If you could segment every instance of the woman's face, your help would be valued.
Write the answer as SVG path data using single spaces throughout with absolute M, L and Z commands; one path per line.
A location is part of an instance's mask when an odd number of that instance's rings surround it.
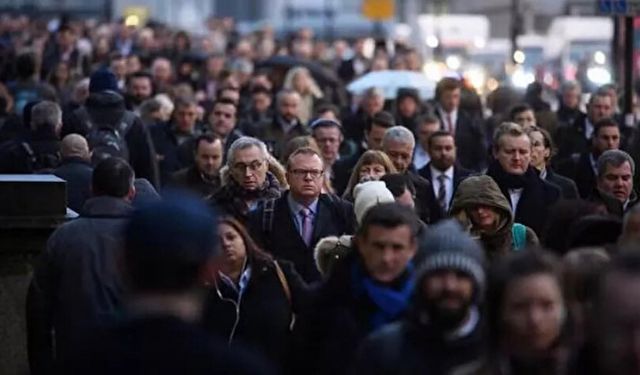
M 240 264 L 244 263 L 246 256 L 246 249 L 245 244 L 239 232 L 235 230 L 232 226 L 224 223 L 219 225 L 218 232 L 220 239 L 220 244 L 222 252 L 222 256 L 225 263 L 229 265 Z
M 308 87 L 309 85 L 308 81 L 308 77 L 306 73 L 302 71 L 301 71 L 294 75 L 292 82 L 293 88 L 293 89 L 299 93 L 304 94 L 308 91 Z
M 471 219 L 473 226 L 478 228 L 484 231 L 489 231 L 495 229 L 498 223 L 499 219 L 499 213 L 493 208 L 489 206 L 482 205 L 478 205 L 471 208 L 470 213 Z
M 549 274 L 539 273 L 515 279 L 506 288 L 501 312 L 504 335 L 503 339 L 509 347 L 517 349 L 524 355 L 536 354 L 549 349 L 560 336 L 565 316 L 565 310 L 560 287 L 556 279 Z
M 359 182 L 372 181 L 376 181 L 386 174 L 386 169 L 383 165 L 376 163 L 364 165 L 360 168 L 359 175 Z
M 538 131 L 535 131 L 529 134 L 532 146 L 531 149 L 531 164 L 539 170 L 545 169 L 546 161 L 550 154 L 550 150 L 545 147 L 544 137 L 542 133 Z

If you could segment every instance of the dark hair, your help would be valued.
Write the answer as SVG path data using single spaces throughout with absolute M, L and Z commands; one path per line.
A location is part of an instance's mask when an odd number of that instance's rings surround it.
M 189 107 L 198 105 L 197 101 L 194 98 L 186 96 L 180 96 L 174 99 L 174 115 L 179 108 Z
M 143 78 L 147 78 L 150 82 L 153 87 L 153 77 L 150 73 L 143 71 L 139 71 L 131 74 L 127 77 L 127 84 L 130 84 L 134 79 Z
M 272 96 L 272 92 L 266 87 L 262 85 L 256 85 L 252 87 L 250 93 L 251 95 L 260 94 L 264 94 L 269 96 L 270 97 Z
M 592 137 L 594 138 L 598 136 L 601 129 L 607 127 L 618 127 L 619 129 L 619 125 L 614 119 L 610 118 L 603 118 L 595 123 L 593 126 L 593 133 Z
M 507 288 L 516 280 L 533 275 L 542 274 L 548 275 L 554 278 L 561 293 L 562 293 L 562 277 L 561 264 L 558 258 L 554 255 L 541 249 L 534 248 L 524 251 L 511 253 L 504 257 L 499 259 L 493 265 L 489 274 L 489 283 L 487 299 L 487 304 L 488 322 L 491 334 L 490 340 L 491 348 L 494 352 L 499 350 L 501 337 L 504 335 L 503 326 L 502 311 Z
M 580 199 L 573 199 L 571 200 L 561 200 L 552 206 L 549 211 L 549 219 L 542 234 L 543 243 L 545 247 L 560 255 L 564 255 L 569 250 L 567 234 L 569 228 L 582 217 L 596 213 L 598 209 L 594 203 L 585 201 Z
M 567 301 L 574 301 L 582 303 L 588 303 L 593 301 L 597 292 L 600 278 L 610 259 L 608 255 L 603 249 L 597 248 L 582 248 L 573 250 L 566 254 L 563 260 L 563 285 Z
M 419 229 L 419 220 L 414 211 L 411 209 L 394 202 L 395 203 L 385 203 L 377 205 L 368 210 L 363 219 L 357 231 L 357 236 L 366 237 L 371 226 L 381 226 L 385 228 L 391 229 L 406 225 L 410 228 L 412 238 L 415 239 Z
M 134 177 L 134 172 L 128 163 L 123 159 L 115 157 L 109 157 L 99 162 L 93 171 L 92 178 L 92 187 L 94 195 L 102 195 L 123 198 L 128 194 L 130 189 L 133 185 Z
M 321 104 L 316 108 L 315 113 L 317 117 L 324 113 L 328 112 L 332 112 L 338 118 L 340 118 L 340 112 L 339 108 L 335 105 L 330 103 L 325 103 Z
M 395 120 L 393 116 L 389 112 L 385 111 L 380 111 L 372 116 L 365 124 L 365 132 L 369 132 L 372 128 L 374 124 L 383 128 L 388 129 L 395 126 Z
M 450 91 L 462 88 L 461 87 L 461 82 L 459 79 L 451 77 L 445 77 L 440 80 L 436 86 L 435 98 L 438 100 L 444 91 Z
M 15 61 L 16 72 L 19 78 L 23 79 L 27 79 L 32 77 L 35 73 L 36 69 L 36 59 L 34 53 L 26 52 L 28 53 L 23 53 L 18 56 Z
M 439 130 L 430 135 L 430 136 L 428 139 L 428 147 L 431 148 L 432 144 L 432 140 L 439 137 L 449 137 L 454 138 L 453 134 L 451 132 L 442 130 Z
M 531 126 L 524 130 L 527 135 L 531 138 L 531 133 L 538 132 L 542 134 L 544 147 L 550 149 L 550 155 L 545 161 L 549 160 L 557 154 L 557 148 L 550 133 L 545 129 L 541 127 L 537 126 Z
M 230 216 L 225 216 L 220 218 L 217 225 L 225 224 L 231 226 L 234 230 L 238 232 L 244 243 L 246 252 L 247 258 L 250 263 L 256 260 L 270 261 L 273 259 L 271 255 L 265 252 L 258 246 L 249 233 L 245 226 L 236 219 Z
M 221 98 L 216 99 L 211 108 L 215 108 L 216 105 L 221 104 L 226 105 L 230 105 L 237 109 L 237 103 L 234 101 L 228 98 L 224 97 L 219 97 Z
M 319 118 L 310 123 L 309 126 L 313 133 L 316 129 L 323 128 L 336 128 L 342 132 L 342 126 L 338 121 L 329 119 Z
M 532 108 L 529 104 L 523 103 L 519 103 L 512 107 L 509 114 L 509 117 L 511 121 L 515 121 L 515 117 L 516 115 L 526 111 L 534 111 L 533 106 Z
M 212 133 L 205 133 L 200 135 L 195 139 L 194 148 L 194 153 L 197 153 L 199 147 L 201 142 L 205 142 L 210 144 L 221 140 L 218 136 Z
M 387 188 L 392 194 L 396 198 L 400 197 L 407 189 L 414 197 L 416 193 L 415 187 L 413 183 L 407 175 L 398 173 L 387 173 L 379 179 L 384 182 Z
M 440 120 L 435 115 L 431 114 L 423 114 L 425 115 L 420 115 L 417 120 L 417 122 L 418 126 L 425 123 L 429 124 L 440 123 Z

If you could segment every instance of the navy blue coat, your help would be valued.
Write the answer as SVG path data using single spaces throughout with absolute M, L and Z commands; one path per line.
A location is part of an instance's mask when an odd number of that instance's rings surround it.
M 91 186 L 93 169 L 89 162 L 76 157 L 72 158 L 64 159 L 61 165 L 53 171 L 53 174 L 67 182 L 66 186 L 67 192 L 67 203 L 68 207 L 80 214 L 86 200 L 91 197 Z

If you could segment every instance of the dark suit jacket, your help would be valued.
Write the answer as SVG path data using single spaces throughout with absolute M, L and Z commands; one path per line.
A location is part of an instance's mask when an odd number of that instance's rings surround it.
M 307 127 L 298 120 L 296 125 L 289 132 L 285 134 L 280 123 L 280 119 L 279 116 L 275 116 L 272 123 L 265 126 L 255 133 L 254 136 L 262 141 L 266 144 L 269 151 L 273 156 L 279 159 L 286 143 L 291 139 L 298 136 L 308 135 L 309 131 Z
M 558 162 L 574 154 L 581 154 L 589 151 L 590 145 L 590 141 L 585 136 L 587 116 L 583 114 L 575 119 L 572 125 L 562 124 L 558 127 L 555 138 L 558 149 L 558 153 L 555 158 Z
M 331 197 L 323 194 L 319 199 L 316 217 L 314 221 L 313 236 L 311 245 L 307 246 L 301 237 L 294 221 L 288 202 L 288 191 L 275 201 L 273 217 L 273 224 L 270 230 L 265 231 L 263 226 L 264 210 L 264 202 L 260 202 L 257 209 L 250 213 L 249 222 L 250 231 L 253 237 L 260 245 L 277 259 L 282 259 L 292 262 L 298 272 L 307 283 L 321 280 L 321 276 L 316 266 L 314 258 L 314 249 L 318 241 L 325 237 L 354 233 L 355 223 L 353 208 L 351 204 L 335 196 Z
M 216 176 L 216 178 L 211 181 L 205 181 L 195 165 L 175 172 L 172 176 L 172 186 L 189 190 L 201 197 L 205 199 L 209 198 L 220 188 L 221 184 L 220 176 Z
M 178 143 L 174 132 L 173 132 L 171 123 L 156 124 L 150 128 L 151 135 L 155 148 L 159 164 L 160 174 L 162 184 L 165 185 L 171 182 L 171 175 L 178 170 L 191 166 L 194 162 L 193 155 L 195 144 L 195 139 L 198 135 L 197 132 L 189 139 L 180 145 Z
M 479 173 L 487 166 L 488 152 L 484 130 L 481 122 L 477 121 L 465 111 L 459 109 L 456 122 L 455 135 L 455 142 L 458 152 L 457 158 L 459 164 L 463 167 Z M 446 130 L 444 118 L 442 119 L 439 111 L 435 111 L 436 115 L 439 117 L 442 129 Z
M 437 201 L 430 181 L 419 175 L 413 171 L 408 171 L 407 173 L 416 190 L 415 205 L 416 213 L 422 221 L 428 224 L 434 223 L 441 218 L 440 207 Z
M 360 147 L 355 154 L 350 156 L 346 158 L 342 158 L 336 162 L 333 166 L 333 172 L 332 185 L 335 191 L 338 196 L 342 196 L 347 186 L 352 173 L 353 169 L 359 160 L 362 155 L 366 150 L 364 148 Z
M 596 177 L 591 162 L 590 157 L 591 153 L 586 152 L 579 155 L 575 155 L 563 161 L 558 163 L 557 173 L 573 180 L 577 187 L 579 194 L 582 199 L 587 199 L 591 194 L 596 185 Z
M 574 181 L 568 178 L 562 176 L 556 173 L 552 169 L 548 168 L 546 169 L 547 174 L 545 180 L 550 183 L 556 186 L 561 190 L 562 198 L 565 199 L 578 199 L 580 198 L 578 190 L 576 185 Z
M 473 172 L 458 165 L 454 165 L 453 185 L 452 200 L 459 183 L 463 180 L 473 174 Z M 431 161 L 418 171 L 418 173 L 420 176 L 426 179 L 433 185 L 433 181 L 431 171 Z M 442 212 L 442 210 L 438 210 L 432 217 L 436 221 L 441 219 L 447 216 L 447 212 Z M 434 191 L 434 197 L 437 202 L 437 198 Z

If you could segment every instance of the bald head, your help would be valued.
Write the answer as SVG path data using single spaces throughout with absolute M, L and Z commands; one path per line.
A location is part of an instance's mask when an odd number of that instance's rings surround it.
M 90 160 L 90 154 L 88 144 L 85 138 L 80 135 L 76 134 L 69 134 L 62 139 L 61 146 L 61 153 L 63 158 L 74 158 L 72 157 L 80 158 L 84 160 Z

